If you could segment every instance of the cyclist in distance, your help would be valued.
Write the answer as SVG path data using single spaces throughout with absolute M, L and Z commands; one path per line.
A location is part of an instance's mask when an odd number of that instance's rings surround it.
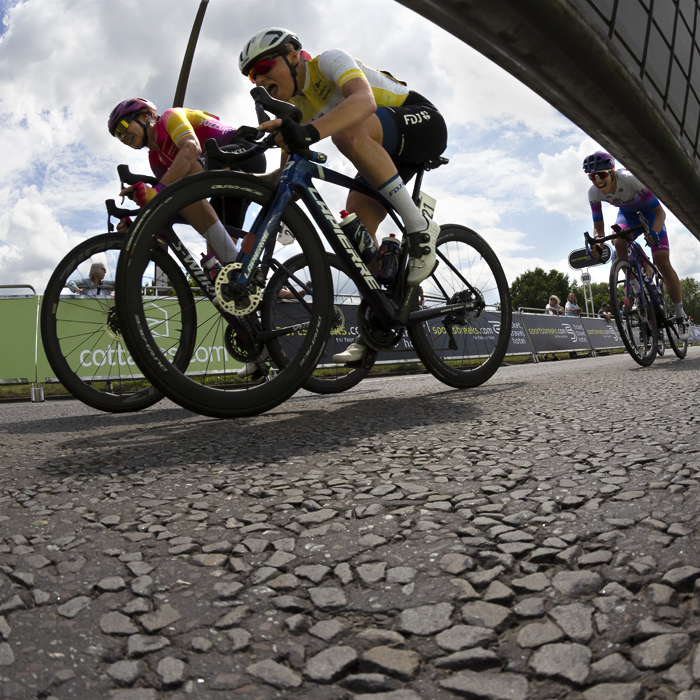
M 436 222 L 426 220 L 413 201 L 405 183 L 413 177 L 423 162 L 440 156 L 447 144 L 447 130 L 443 117 L 431 102 L 388 73 L 370 68 L 338 48 L 324 52 L 314 58 L 303 49 L 299 37 L 286 29 L 274 27 L 259 32 L 246 43 L 239 57 L 239 68 L 254 84 L 264 87 L 273 98 L 294 104 L 302 111 L 301 125 L 287 119 L 277 119 L 260 124 L 260 129 L 271 132 L 278 131 L 277 142 L 284 150 L 282 164 L 286 162 L 288 152 L 298 148 L 308 148 L 318 141 L 330 136 L 338 149 L 358 170 L 358 176 L 375 188 L 395 207 L 406 227 L 409 249 L 408 285 L 417 286 L 432 272 L 436 261 L 435 246 L 440 229 Z M 350 192 L 346 206 L 348 212 L 355 213 L 376 241 L 376 231 L 387 213 L 382 204 L 357 192 Z M 334 357 L 335 362 L 353 362 L 362 359 L 365 344 L 356 341 L 344 352 Z
M 669 252 L 669 241 L 665 225 L 666 213 L 656 196 L 628 171 L 624 169 L 616 170 L 614 158 L 608 153 L 603 151 L 597 151 L 583 159 L 583 169 L 593 184 L 587 192 L 594 222 L 594 236 L 599 239 L 605 236 L 602 209 L 603 201 L 619 208 L 616 223 L 624 229 L 636 226 L 640 223 L 636 213 L 641 212 L 649 222 L 650 232 L 645 238 L 651 249 L 653 261 L 662 275 L 675 309 L 676 321 L 681 341 L 687 339 L 689 334 L 689 326 L 683 307 L 680 283 L 677 273 L 670 263 Z M 615 239 L 615 252 L 620 259 L 627 260 L 627 240 Z M 596 258 L 598 254 L 594 250 L 593 254 Z
M 108 122 L 109 133 L 128 146 L 138 151 L 146 146 L 149 150 L 149 162 L 154 175 L 160 182 L 154 187 L 141 183 L 125 188 L 120 194 L 124 196 L 132 193 L 137 204 L 143 206 L 165 187 L 188 175 L 199 173 L 204 171 L 203 143 L 210 138 L 214 138 L 219 146 L 234 146 L 240 144 L 240 151 L 245 150 L 243 139 L 236 139 L 236 129 L 221 122 L 218 117 L 203 111 L 180 108 L 169 109 L 159 116 L 153 103 L 143 98 L 132 98 L 119 103 L 111 113 Z M 215 252 L 223 263 L 234 261 L 237 251 L 236 247 L 211 204 L 205 201 L 186 207 L 182 212 L 189 222 L 207 240 L 208 252 Z M 246 160 L 239 165 L 241 170 L 252 173 L 261 173 L 265 171 L 265 156 L 260 154 Z M 121 231 L 128 229 L 130 221 L 122 220 L 117 229 Z M 215 169 L 217 165 L 210 162 L 210 168 Z

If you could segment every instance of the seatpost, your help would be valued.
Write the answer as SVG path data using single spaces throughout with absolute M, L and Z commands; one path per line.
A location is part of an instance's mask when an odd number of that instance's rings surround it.
M 416 173 L 416 177 L 414 185 L 413 198 L 412 196 L 414 202 L 417 203 L 421 188 L 422 184 L 422 180 L 425 172 L 423 168 L 422 168 Z

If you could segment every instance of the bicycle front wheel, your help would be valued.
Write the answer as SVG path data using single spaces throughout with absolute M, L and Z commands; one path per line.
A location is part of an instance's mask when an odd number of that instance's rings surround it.
M 330 334 L 322 355 L 313 373 L 303 384 L 303 388 L 314 393 L 325 394 L 340 393 L 357 385 L 369 372 L 378 353 L 367 346 L 362 362 L 352 366 L 333 363 L 333 356 L 345 350 L 353 335 L 348 326 L 348 321 L 354 322 L 361 299 L 355 283 L 346 273 L 339 258 L 331 253 L 325 253 L 331 273 L 333 289 L 333 311 Z M 266 289 L 263 305 L 264 326 L 278 328 L 308 319 L 310 310 L 309 299 L 314 293 L 314 289 L 308 286 L 309 270 L 305 256 L 300 254 L 289 259 L 278 267 Z M 295 336 L 282 336 L 268 344 L 271 358 L 277 366 L 285 366 L 289 345 L 295 341 Z
M 114 286 L 118 258 L 124 239 L 124 233 L 106 233 L 80 243 L 61 260 L 51 277 L 45 291 L 40 312 L 40 326 L 43 345 L 50 365 L 61 384 L 77 398 L 93 408 L 113 413 L 137 411 L 155 404 L 163 395 L 145 379 L 126 348 L 118 321 L 115 307 Z M 91 272 L 102 267 L 106 272 L 99 286 L 91 279 Z M 185 281 L 185 290 L 189 289 Z
M 149 251 L 161 239 L 168 239 L 162 233 L 183 209 L 209 199 L 223 224 L 243 238 L 259 222 L 265 221 L 275 192 L 273 187 L 257 178 L 227 171 L 215 171 L 188 177 L 168 187 L 167 194 L 154 198 L 144 210 L 131 229 L 117 276 L 117 295 L 118 309 L 128 347 L 154 385 L 172 400 L 189 410 L 213 417 L 226 418 L 256 415 L 275 407 L 295 393 L 316 365 L 328 334 L 331 320 L 331 294 L 330 277 L 322 247 L 315 230 L 298 206 L 290 203 L 281 216 L 294 239 L 290 245 L 272 242 L 274 249 L 265 253 L 252 277 L 258 290 L 266 286 L 270 275 L 280 262 L 300 253 L 306 256 L 309 280 L 315 292 L 310 298 L 308 315 L 302 322 L 273 327 L 268 325 L 259 305 L 244 316 L 227 316 L 202 291 L 196 299 L 196 342 L 191 365 L 186 374 L 172 363 L 161 333 L 153 332 L 141 287 L 143 278 L 149 273 Z M 175 224 L 176 240 L 168 247 L 180 265 L 186 265 L 194 284 L 201 285 L 202 272 L 195 261 L 205 246 L 204 239 L 188 224 Z M 292 338 L 284 365 L 270 366 L 265 362 L 267 348 L 280 336 Z M 264 380 L 256 370 L 256 364 L 266 369 Z
M 627 261 L 617 259 L 613 264 L 610 274 L 610 302 L 619 332 L 626 348 L 634 360 L 642 366 L 652 365 L 657 353 L 657 341 L 658 331 L 656 315 L 644 283 L 639 277 L 635 266 Z M 640 296 L 644 293 L 644 303 Z M 636 293 L 635 288 L 641 290 Z
M 431 275 L 422 282 L 425 308 L 466 301 L 481 302 L 478 311 L 452 313 L 441 318 L 410 326 L 408 331 L 415 350 L 426 368 L 439 380 L 458 389 L 479 386 L 493 376 L 503 360 L 509 345 L 511 330 L 511 301 L 507 281 L 497 256 L 483 238 L 469 228 L 456 225 L 444 225 L 437 242 L 438 265 Z

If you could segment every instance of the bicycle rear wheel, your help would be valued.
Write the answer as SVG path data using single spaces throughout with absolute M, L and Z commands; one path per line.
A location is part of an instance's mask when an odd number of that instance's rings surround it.
M 675 316 L 675 309 L 673 304 L 665 289 L 665 285 L 662 276 L 658 275 L 655 280 L 658 287 L 664 300 L 664 309 L 667 322 L 666 327 L 666 332 L 669 344 L 676 355 L 680 360 L 686 357 L 688 346 L 688 339 L 681 340 L 678 335 L 678 331 L 676 325 L 671 321 Z M 663 329 L 659 329 L 659 338 L 661 339 L 663 335 Z
M 118 258 L 124 239 L 124 233 L 106 233 L 80 243 L 61 260 L 51 277 L 45 291 L 40 312 L 40 325 L 43 345 L 50 365 L 59 381 L 77 398 L 96 409 L 109 412 L 129 412 L 141 410 L 158 402 L 164 396 L 145 379 L 125 346 L 115 309 L 114 282 Z M 95 287 L 89 276 L 93 265 L 104 265 L 106 273 L 100 287 Z M 181 275 L 176 293 L 192 296 L 186 281 Z M 168 262 L 156 256 L 165 267 Z
M 511 330 L 511 301 L 507 280 L 496 255 L 483 238 L 467 227 L 450 224 L 442 227 L 437 243 L 438 266 L 422 284 L 425 301 L 424 308 L 462 301 L 481 300 L 485 305 L 481 311 L 452 313 L 442 318 L 410 326 L 408 332 L 419 358 L 430 372 L 441 381 L 456 388 L 466 388 L 478 386 L 493 376 L 503 360 L 509 345 Z M 454 342 L 450 349 L 451 337 Z
M 368 347 L 363 360 L 355 366 L 350 366 L 333 363 L 332 357 L 346 349 L 349 337 L 353 337 L 347 326 L 348 319 L 354 323 L 360 300 L 360 295 L 354 282 L 344 270 L 338 257 L 330 252 L 325 254 L 331 271 L 333 290 L 333 315 L 329 337 L 319 362 L 314 372 L 302 385 L 305 390 L 321 394 L 330 394 L 345 391 L 357 385 L 369 372 L 378 352 Z M 309 278 L 308 265 L 305 256 L 300 254 L 284 262 L 275 272 L 267 286 L 263 302 L 263 318 L 265 327 L 275 328 L 296 323 L 308 318 L 309 311 L 308 298 L 315 292 L 306 285 Z M 273 362 L 280 367 L 286 366 L 287 345 L 293 340 L 288 336 L 282 336 L 267 345 Z
M 626 348 L 634 360 L 642 366 L 652 365 L 657 353 L 657 340 L 658 332 L 656 315 L 644 283 L 638 276 L 636 268 L 630 262 L 617 259 L 613 264 L 610 274 L 610 302 L 619 332 Z M 635 285 L 639 285 L 640 292 L 634 292 Z M 642 305 L 641 294 L 646 296 Z
M 298 206 L 291 204 L 285 208 L 281 218 L 294 237 L 293 244 L 285 247 L 276 242 L 271 260 L 265 257 L 259 267 L 258 289 L 264 285 L 276 263 L 301 252 L 308 260 L 308 278 L 314 289 L 305 328 L 292 323 L 281 328 L 266 327 L 259 309 L 233 320 L 203 295 L 196 299 L 196 347 L 187 375 L 172 364 L 167 349 L 149 326 L 141 289 L 143 276 L 148 273 L 148 252 L 183 208 L 210 198 L 224 225 L 235 227 L 242 238 L 256 222 L 265 220 L 276 189 L 257 178 L 227 171 L 216 171 L 188 177 L 167 188 L 167 195 L 154 198 L 144 210 L 131 229 L 117 277 L 117 303 L 127 345 L 146 375 L 164 394 L 185 408 L 208 416 L 224 418 L 256 415 L 274 407 L 291 396 L 313 370 L 321 354 L 331 321 L 331 298 L 330 277 L 322 247 L 315 230 Z M 266 344 L 272 342 L 275 333 L 291 337 L 286 363 L 281 367 L 270 367 L 265 379 L 238 375 L 242 366 L 254 360 L 262 365 Z M 178 258 L 186 264 L 195 284 L 202 285 L 203 274 L 195 262 L 196 250 L 206 247 L 203 238 L 187 223 L 174 226 L 177 236 Z

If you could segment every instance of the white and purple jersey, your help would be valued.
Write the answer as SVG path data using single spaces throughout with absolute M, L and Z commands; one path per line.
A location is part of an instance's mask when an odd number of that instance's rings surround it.
M 656 216 L 654 211 L 660 204 L 659 199 L 633 175 L 625 169 L 616 170 L 617 184 L 615 192 L 608 194 L 603 194 L 593 185 L 589 188 L 588 197 L 594 222 L 603 222 L 602 207 L 602 201 L 619 208 L 616 223 L 624 228 L 632 227 L 640 224 L 636 212 L 641 212 L 652 227 Z M 657 250 L 669 250 L 668 239 L 665 224 L 659 235 L 659 245 L 650 245 L 653 254 Z
M 603 194 L 593 185 L 589 188 L 588 195 L 594 222 L 603 222 L 601 203 L 604 201 L 627 212 L 635 213 L 640 210 L 646 216 L 661 204 L 656 196 L 628 171 L 624 169 L 616 170 L 617 184 L 615 192 L 610 194 Z

